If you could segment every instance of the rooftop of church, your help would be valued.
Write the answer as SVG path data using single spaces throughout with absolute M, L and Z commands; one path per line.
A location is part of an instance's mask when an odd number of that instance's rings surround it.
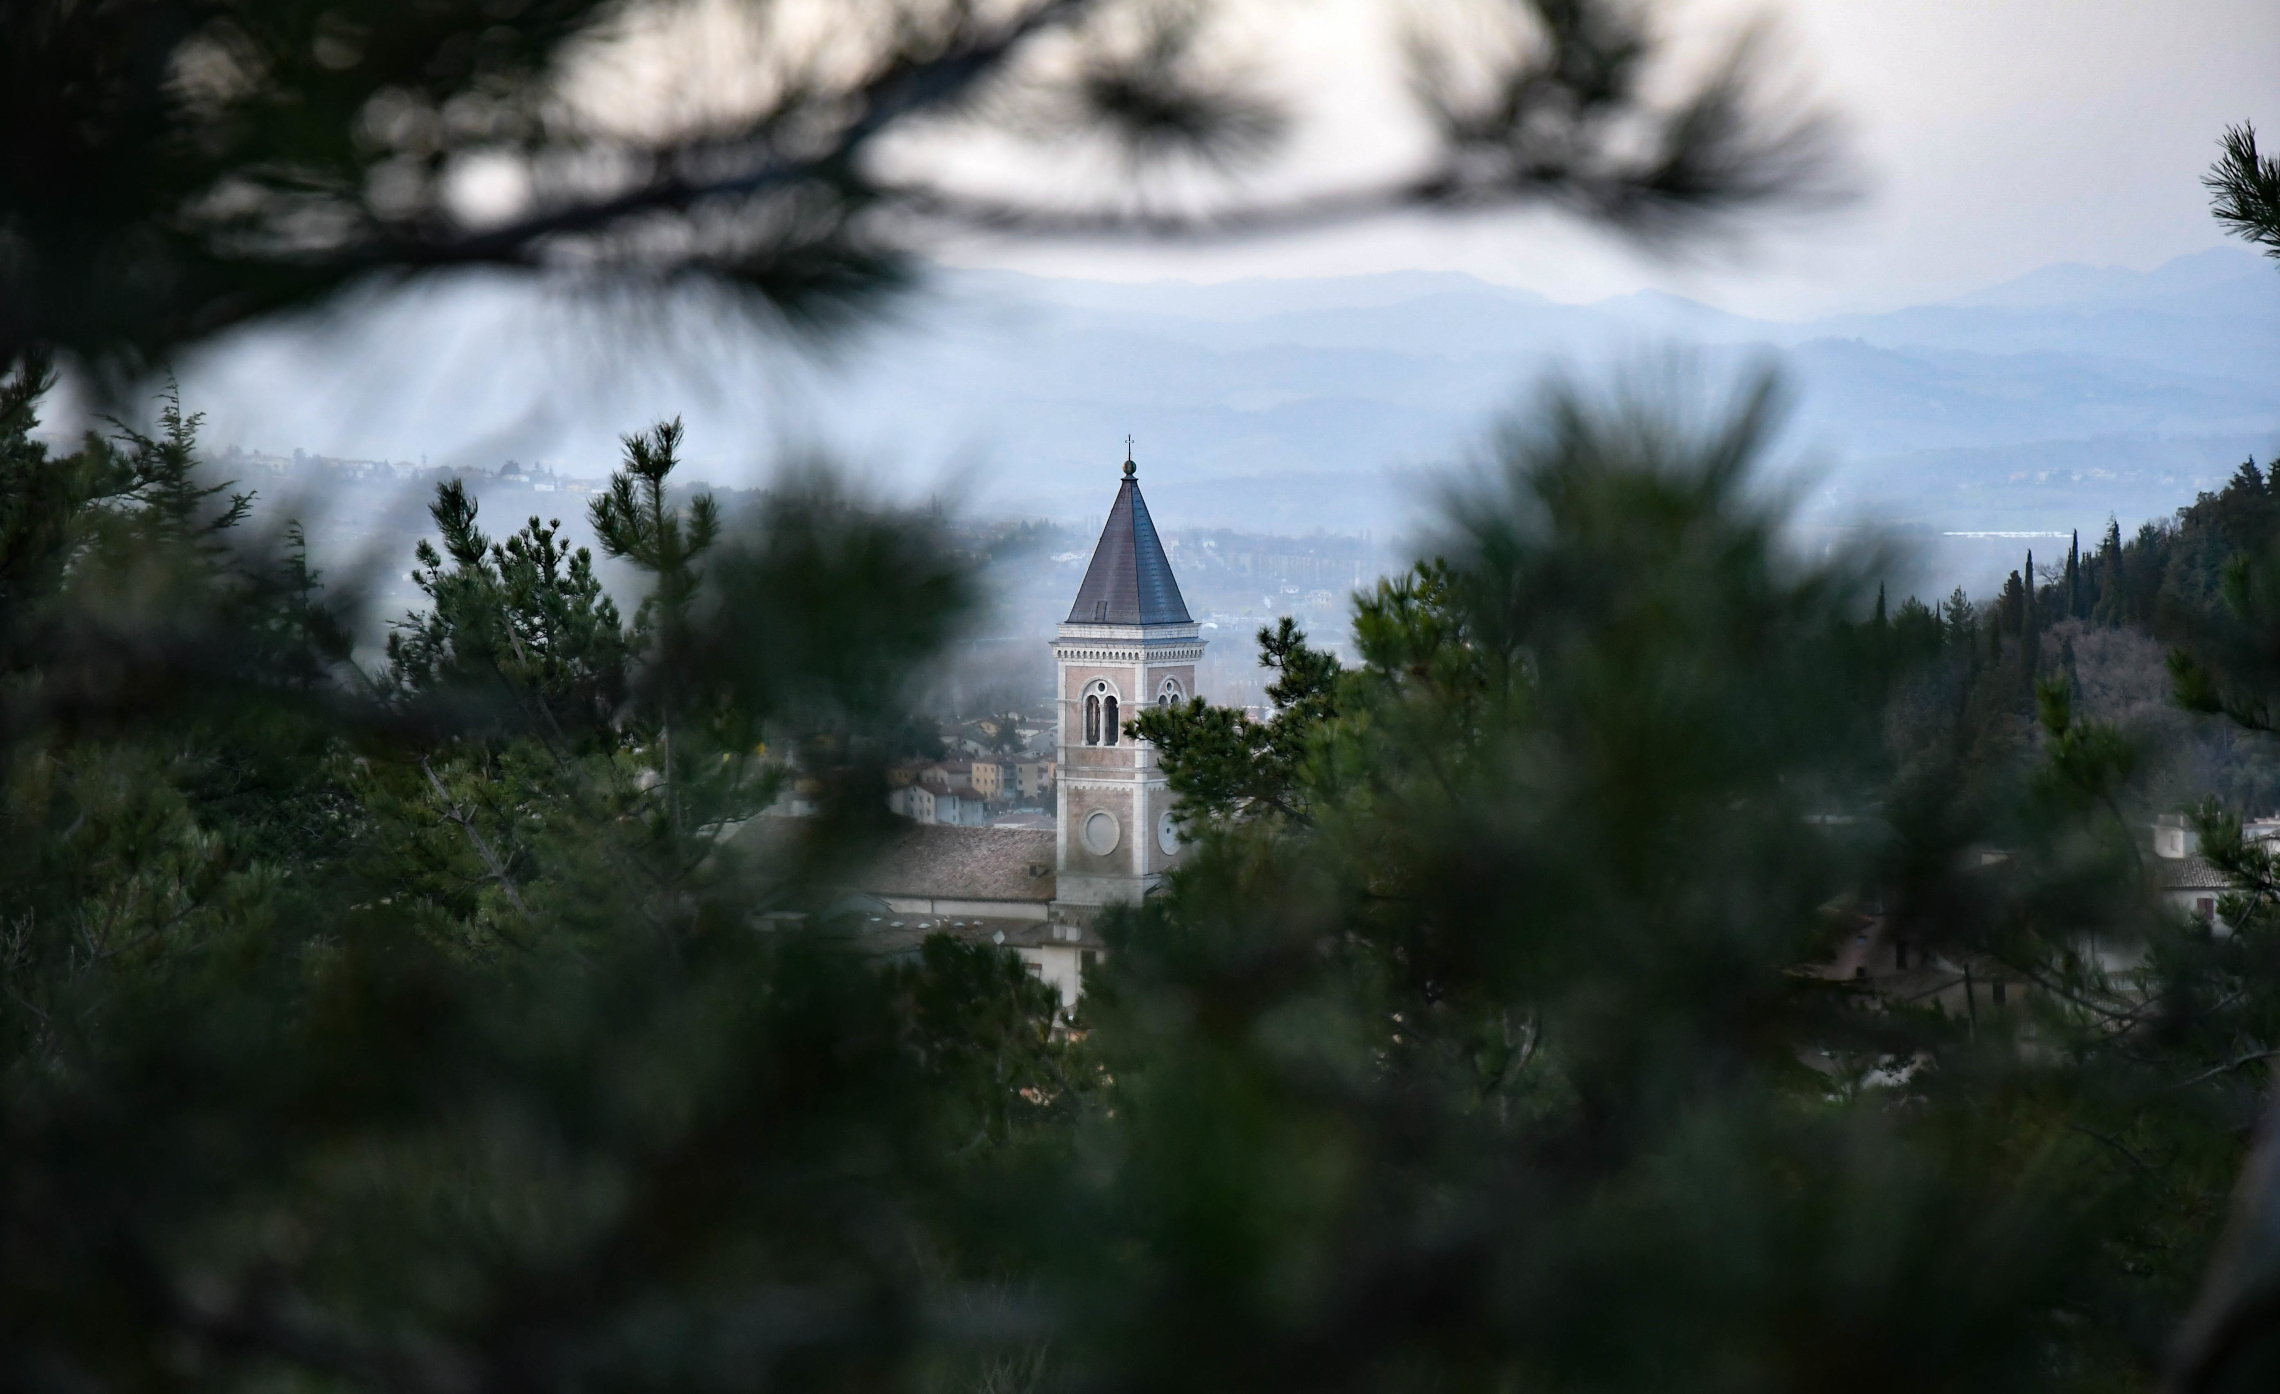
M 947 900 L 1048 903 L 1055 897 L 1055 833 L 1051 830 L 933 825 L 914 825 L 897 833 L 858 880 L 859 887 L 876 895 Z
M 1128 456 L 1121 486 L 1066 622 L 1073 624 L 1153 625 L 1193 623 L 1138 485 L 1135 465 Z

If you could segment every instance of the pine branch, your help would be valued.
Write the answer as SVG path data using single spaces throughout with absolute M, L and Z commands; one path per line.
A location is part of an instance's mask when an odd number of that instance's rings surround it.
M 2173 1091 L 2180 1091 L 2223 1075 L 2231 1073 L 2250 1064 L 2280 1057 L 2280 1049 L 2266 1049 L 2243 1054 L 2205 1070 L 2170 1086 Z
M 518 913 L 527 918 L 530 913 L 502 862 L 474 824 L 472 817 L 452 798 L 424 756 L 420 767 L 444 807 L 446 820 L 460 826 L 488 869 L 493 880 L 500 888 Z M 509 937 L 501 935 L 517 947 L 526 947 Z
M 94 142 L 101 159 L 40 158 L 43 178 L 0 193 L 0 223 L 37 208 L 20 273 L 0 269 L 0 359 L 41 344 L 148 353 L 284 307 L 327 298 L 353 279 L 481 265 L 562 271 L 597 287 L 695 274 L 744 291 L 794 323 L 821 325 L 891 291 L 939 236 L 982 227 L 1032 236 L 1213 239 L 1348 222 L 1410 208 L 1445 213 L 1548 201 L 1653 244 L 1747 208 L 1817 207 L 1839 198 L 1833 126 L 1805 103 L 1759 101 L 1758 36 L 1745 34 L 1722 64 L 1668 100 L 1648 80 L 1659 47 L 1623 0 L 1519 0 L 1498 10 L 1499 42 L 1461 47 L 1467 81 L 1442 80 L 1422 55 L 1412 88 L 1435 144 L 1404 171 L 1289 200 L 1249 194 L 1230 168 L 1278 148 L 1289 127 L 1277 102 L 1212 44 L 1228 0 L 1022 0 L 1001 9 L 955 0 L 909 4 L 842 70 L 826 73 L 795 54 L 762 57 L 791 71 L 762 109 L 722 118 L 698 134 L 643 138 L 568 126 L 534 113 L 554 97 L 545 74 L 578 45 L 607 46 L 612 7 L 562 0 L 503 24 L 477 0 L 438 0 L 367 35 L 388 61 L 312 69 L 306 31 L 252 25 L 232 63 L 245 90 L 206 109 L 167 88 L 147 103 L 169 113 L 143 129 L 106 104 L 83 111 L 104 46 L 94 32 L 49 36 L 14 99 L 0 98 L 0 133 L 19 109 Z M 1012 138 L 1039 152 L 1104 143 L 1125 155 L 1129 175 L 1202 167 L 1227 173 L 1216 207 L 1191 207 L 1172 195 L 1189 182 L 1132 178 L 1072 201 L 1067 178 L 1004 196 L 959 181 L 946 161 L 887 160 L 874 153 L 894 138 Z M 468 153 L 515 162 L 535 193 L 504 221 L 473 223 L 452 205 L 450 168 Z M 123 245 L 131 238 L 161 295 L 121 301 L 118 268 L 88 261 L 83 247 Z M 518 54 L 510 74 L 468 72 L 460 27 L 475 19 Z M 129 203 L 95 197 L 94 184 L 147 145 L 167 178 L 130 161 L 142 191 Z M 463 98 L 510 115 L 503 134 L 473 135 L 445 116 Z M 159 56 L 188 26 L 148 39 Z
M 2201 181 L 2211 194 L 2213 215 L 2229 232 L 2265 249 L 2266 255 L 2280 260 L 2280 158 L 2260 155 L 2253 126 L 2247 123 L 2228 128 L 2220 142 L 2222 154 Z

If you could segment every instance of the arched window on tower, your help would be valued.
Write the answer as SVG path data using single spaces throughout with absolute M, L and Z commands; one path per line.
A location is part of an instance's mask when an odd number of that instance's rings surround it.
M 1119 723 L 1117 698 L 1112 695 L 1104 698 L 1104 743 L 1112 746 L 1118 743 Z
M 1084 715 L 1084 740 L 1086 745 L 1098 745 L 1100 736 L 1100 701 L 1097 696 L 1089 695 L 1085 698 Z
M 1160 708 L 1168 708 L 1178 704 L 1184 698 L 1179 681 L 1175 678 L 1166 677 L 1160 685 L 1155 704 Z

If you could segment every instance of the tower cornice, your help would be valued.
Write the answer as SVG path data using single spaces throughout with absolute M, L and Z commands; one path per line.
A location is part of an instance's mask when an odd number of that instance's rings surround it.
M 1194 644 L 1202 641 L 1200 623 L 1142 625 L 1126 625 L 1064 622 L 1058 628 L 1055 643 L 1146 645 L 1171 644 Z

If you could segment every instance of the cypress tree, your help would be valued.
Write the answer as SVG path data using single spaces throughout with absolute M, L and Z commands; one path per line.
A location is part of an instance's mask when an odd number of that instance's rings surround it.
M 2027 630 L 2027 588 L 2020 571 L 2014 569 L 2006 578 L 1996 600 L 1991 628 L 1997 633 L 2022 634 Z
M 1888 693 L 1893 662 L 1893 634 L 1888 621 L 1885 583 L 1879 582 L 1869 633 L 1869 661 L 1875 689 L 1880 696 Z
M 2081 566 L 2078 529 L 2070 533 L 2070 542 L 2066 564 L 2065 584 L 2066 588 L 2066 618 L 2078 618 L 2081 612 Z
M 2110 516 L 2108 528 L 2097 553 L 2098 592 L 2093 611 L 2094 617 L 2111 626 L 2117 626 L 2122 622 L 2126 605 L 2124 555 L 2117 520 Z
M 1968 645 L 1976 655 L 1976 635 L 1973 623 L 1974 609 L 1962 587 L 1957 585 L 1936 612 L 1943 621 L 1942 634 L 1943 645 L 1951 647 Z
M 2031 548 L 2026 555 L 2021 631 L 2020 670 L 2030 684 L 2039 670 L 2041 617 L 2038 601 L 2038 586 Z

